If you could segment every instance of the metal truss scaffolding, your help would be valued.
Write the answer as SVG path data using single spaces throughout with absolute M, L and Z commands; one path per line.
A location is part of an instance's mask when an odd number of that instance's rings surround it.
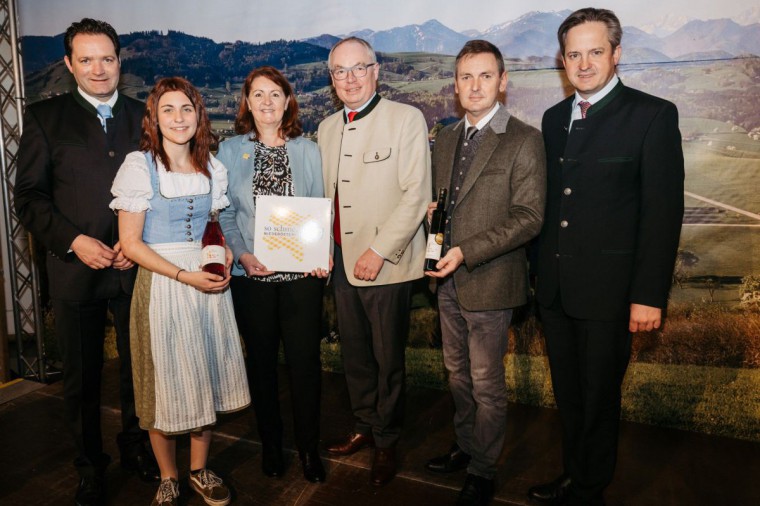
M 43 381 L 47 381 L 47 375 L 39 294 L 38 274 L 33 259 L 33 250 L 30 236 L 21 225 L 13 207 L 13 190 L 15 181 L 19 143 L 22 129 L 24 89 L 16 4 L 16 0 L 0 0 L 0 110 L 0 163 L 2 167 L 2 197 L 8 268 L 5 277 L 9 282 L 13 316 L 13 333 L 16 342 L 17 360 L 17 372 L 20 376 Z

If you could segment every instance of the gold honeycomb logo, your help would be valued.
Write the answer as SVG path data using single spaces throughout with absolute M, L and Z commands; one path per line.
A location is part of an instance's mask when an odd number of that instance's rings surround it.
M 278 208 L 269 216 L 269 222 L 276 227 L 269 231 L 266 226 L 263 238 L 269 250 L 286 249 L 293 257 L 297 261 L 302 262 L 304 258 L 304 253 L 302 240 L 299 236 L 299 228 L 306 222 L 313 218 L 309 215 L 303 216 L 290 209 Z

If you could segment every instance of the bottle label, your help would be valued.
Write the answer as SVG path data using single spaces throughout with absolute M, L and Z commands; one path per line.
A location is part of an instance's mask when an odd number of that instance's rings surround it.
M 213 245 L 209 245 L 202 248 L 202 266 L 206 266 L 208 264 L 218 264 L 225 265 L 225 249 L 223 246 Z
M 444 235 L 443 233 L 439 233 L 435 234 L 429 234 L 427 242 L 425 259 L 440 260 L 442 252 L 442 247 L 443 243 Z

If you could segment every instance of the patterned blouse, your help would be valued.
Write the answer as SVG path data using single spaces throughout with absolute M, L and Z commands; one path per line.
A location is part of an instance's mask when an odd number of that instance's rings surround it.
M 254 163 L 255 170 L 253 179 L 252 190 L 254 198 L 259 195 L 276 196 L 296 196 L 293 184 L 292 171 L 290 167 L 286 146 L 267 146 L 255 138 L 254 143 L 254 150 L 255 154 Z M 300 273 L 278 272 L 268 276 L 254 277 L 250 279 L 268 282 L 279 282 L 299 280 L 305 276 Z

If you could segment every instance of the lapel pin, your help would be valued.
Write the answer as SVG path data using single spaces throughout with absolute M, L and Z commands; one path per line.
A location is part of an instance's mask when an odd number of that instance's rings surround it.
M 244 153 L 243 155 L 243 159 L 248 160 L 250 158 L 250 154 L 248 153 Z

